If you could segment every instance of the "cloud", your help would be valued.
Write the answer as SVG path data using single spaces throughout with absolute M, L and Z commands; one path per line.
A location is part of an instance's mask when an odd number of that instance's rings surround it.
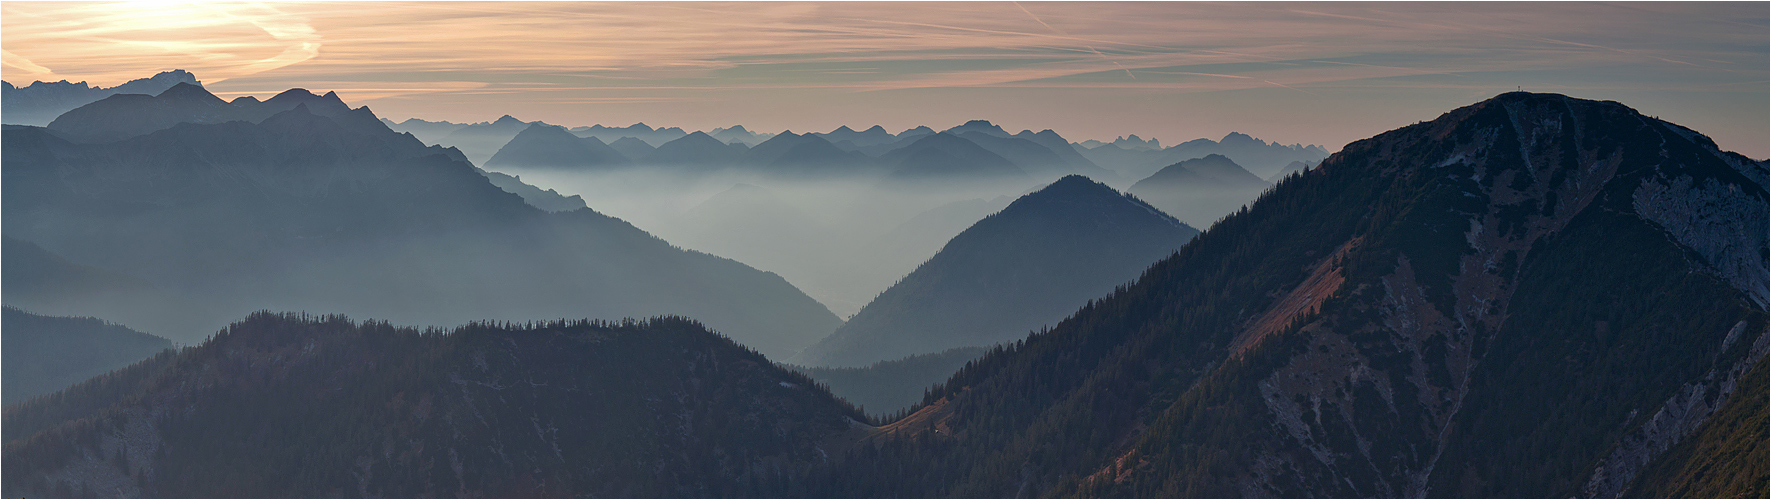
M 482 108 L 535 106 L 556 113 L 643 109 L 638 104 L 701 106 L 697 112 L 779 109 L 786 117 L 812 91 L 870 102 L 884 102 L 881 92 L 948 95 L 939 101 L 989 109 L 1025 107 L 1031 99 L 1140 103 L 1127 109 L 1184 101 L 1199 111 L 1243 100 L 1187 101 L 1188 94 L 1253 92 L 1287 109 L 1320 109 L 1345 118 L 1348 109 L 1383 109 L 1408 91 L 1421 106 L 1442 107 L 1518 86 L 1611 98 L 1665 91 L 1695 109 L 1728 109 L 1708 102 L 1754 93 L 1751 103 L 1764 101 L 1767 20 L 1760 5 L 1737 3 L 1364 3 L 1042 2 L 1024 5 L 1006 2 L 515 2 L 87 3 L 0 2 L 0 36 L 8 78 L 70 78 L 107 86 L 173 68 L 192 70 L 216 91 L 233 95 L 297 86 L 355 92 L 358 100 L 399 102 L 401 110 L 458 109 L 472 99 Z M 1759 118 L 1726 126 L 1757 133 L 1766 127 Z M 1354 127 L 1323 127 L 1331 133 L 1361 133 Z M 903 115 L 900 108 L 868 111 Z
M 259 73 L 310 60 L 319 54 L 322 36 L 300 16 L 291 15 L 270 4 L 259 2 L 206 3 L 194 2 L 69 3 L 9 3 L 0 5 L 8 65 L 36 73 L 49 72 L 88 80 L 108 86 L 173 68 L 189 69 L 211 84 L 232 78 Z

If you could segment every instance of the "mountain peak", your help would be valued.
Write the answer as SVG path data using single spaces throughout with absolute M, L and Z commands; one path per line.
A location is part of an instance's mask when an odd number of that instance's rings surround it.
M 946 132 L 950 133 L 957 134 L 969 131 L 974 131 L 999 137 L 1008 137 L 1011 135 L 1000 127 L 987 120 L 971 120 L 962 125 L 947 130 Z
M 1254 138 L 1252 136 L 1238 132 L 1230 132 L 1219 141 L 1220 144 L 1243 143 L 1252 143 L 1261 145 L 1265 145 L 1265 142 Z
M 160 93 L 157 97 L 164 99 L 169 99 L 209 104 L 225 104 L 225 101 L 214 95 L 199 85 L 181 82 Z
M 513 125 L 526 123 L 510 115 L 506 114 L 496 120 L 491 124 L 496 125 Z
M 291 88 L 272 97 L 269 101 L 287 100 L 290 99 L 304 100 L 321 97 L 303 88 Z

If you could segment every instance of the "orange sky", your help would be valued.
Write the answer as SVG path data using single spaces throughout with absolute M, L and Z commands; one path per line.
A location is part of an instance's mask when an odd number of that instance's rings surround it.
M 615 3 L 545 2 L 96 3 L 0 2 L 1 76 L 13 84 L 66 79 L 106 86 L 176 68 L 192 71 L 216 94 L 268 96 L 291 87 L 336 91 L 352 105 L 368 105 L 383 117 L 482 122 L 503 114 L 564 125 L 644 123 L 702 129 L 740 124 L 762 131 L 827 131 L 840 125 L 945 128 L 970 119 L 990 119 L 1011 130 L 1051 128 L 1078 142 L 1134 133 L 1171 143 L 1239 131 L 1272 140 L 1338 146 L 1517 88 L 1616 101 L 1709 134 L 1724 147 L 1763 159 L 1768 155 L 1768 15 L 1764 3 L 1284 3 L 1052 2 L 922 3 L 821 2 Z

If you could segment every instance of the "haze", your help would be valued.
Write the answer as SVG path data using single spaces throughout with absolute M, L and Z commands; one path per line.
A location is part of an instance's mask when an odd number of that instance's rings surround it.
M 293 86 L 336 91 L 354 105 L 369 105 L 382 117 L 474 122 L 505 114 L 566 125 L 645 123 L 700 131 L 740 123 L 756 131 L 828 131 L 840 125 L 904 128 L 985 118 L 1012 130 L 1050 128 L 1075 141 L 1137 134 L 1173 143 L 1237 131 L 1287 143 L 1340 145 L 1515 88 L 1624 102 L 1650 115 L 1705 131 L 1723 147 L 1757 158 L 1767 158 L 1767 19 L 1763 3 L 1104 3 L 1031 2 L 951 3 L 708 3 L 138 3 L 7 2 L 2 6 L 5 80 L 16 84 L 67 79 L 106 87 L 176 67 L 194 72 L 219 96 L 270 95 Z

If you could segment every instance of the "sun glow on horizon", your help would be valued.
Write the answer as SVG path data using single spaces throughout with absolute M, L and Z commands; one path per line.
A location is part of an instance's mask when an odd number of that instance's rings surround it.
M 1383 3 L 1005 2 L 303 2 L 161 2 L 93 3 L 0 2 L 5 78 L 14 84 L 65 79 L 106 87 L 173 69 L 186 69 L 221 96 L 253 95 L 293 87 L 335 91 L 386 116 L 477 122 L 508 113 L 565 124 L 648 122 L 707 128 L 741 122 L 758 129 L 830 130 L 839 125 L 906 127 L 981 118 L 1099 140 L 1132 133 L 1176 142 L 1239 130 L 1278 140 L 1336 146 L 1516 88 L 1619 101 L 1712 133 L 1726 146 L 1759 158 L 1771 154 L 1767 136 L 1767 21 L 1761 8 L 1723 3 Z

